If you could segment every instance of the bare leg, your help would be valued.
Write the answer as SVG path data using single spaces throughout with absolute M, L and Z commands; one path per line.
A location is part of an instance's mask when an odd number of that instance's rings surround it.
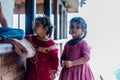
M 3 28 L 4 27 L 8 27 L 8 24 L 6 19 L 2 11 L 1 1 L 0 3 L 0 22 Z

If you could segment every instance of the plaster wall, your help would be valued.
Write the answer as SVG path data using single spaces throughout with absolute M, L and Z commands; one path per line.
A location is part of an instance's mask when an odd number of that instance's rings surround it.
M 13 18 L 14 4 L 14 0 L 0 0 L 2 6 L 3 12 L 7 20 L 9 27 L 12 27 L 13 25 Z

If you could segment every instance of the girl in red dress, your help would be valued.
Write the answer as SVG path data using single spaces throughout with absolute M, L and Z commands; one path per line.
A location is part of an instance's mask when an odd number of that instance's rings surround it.
M 55 43 L 51 38 L 50 40 L 50 37 L 52 33 L 53 26 L 52 26 L 49 18 L 45 16 L 42 17 L 40 16 L 36 18 L 34 23 L 33 26 L 34 34 L 30 35 L 27 35 L 25 38 L 31 42 L 34 47 L 36 51 L 36 53 L 34 57 L 32 58 L 28 58 L 27 61 L 27 80 L 54 80 L 56 72 L 57 72 L 58 68 L 58 50 Z

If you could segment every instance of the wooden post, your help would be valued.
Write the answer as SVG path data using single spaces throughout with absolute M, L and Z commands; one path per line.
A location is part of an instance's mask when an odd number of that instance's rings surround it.
M 67 25 L 67 13 L 64 9 L 63 14 L 63 19 L 64 17 L 63 25 L 63 29 L 64 27 L 63 31 L 63 35 L 64 33 L 63 38 L 66 39 L 68 34 L 67 35 L 67 30 L 69 25 Z
M 50 18 L 51 11 L 51 7 L 52 3 L 51 5 L 51 0 L 44 0 L 44 14 Z
M 60 34 L 59 32 L 60 39 L 63 39 L 63 35 L 65 35 L 63 31 L 63 23 L 65 20 L 63 18 L 63 6 L 61 5 L 59 5 L 59 8 L 60 12 L 59 10 L 60 18 L 60 28 L 59 26 L 60 30 Z
M 54 32 L 54 39 L 57 40 L 59 39 L 59 27 L 58 20 L 58 16 L 59 12 L 58 14 L 59 9 L 58 4 L 58 0 L 53 0 L 53 4 L 55 4 L 53 6 L 54 10 L 53 8 L 54 20 L 55 29 Z
M 36 12 L 36 0 L 25 0 L 25 28 L 26 34 L 32 34 L 33 33 L 32 24 L 33 19 L 34 20 Z

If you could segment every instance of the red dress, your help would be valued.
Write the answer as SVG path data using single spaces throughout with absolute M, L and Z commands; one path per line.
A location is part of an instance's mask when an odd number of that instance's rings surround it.
M 32 58 L 28 58 L 27 61 L 27 80 L 51 80 L 50 76 L 51 70 L 55 70 L 57 73 L 58 67 L 58 50 L 55 43 L 52 39 L 50 39 L 46 41 L 41 40 L 36 36 L 32 35 L 28 35 L 27 34 L 26 39 L 30 41 L 35 48 L 36 52 L 35 56 Z
M 88 62 L 90 59 L 90 48 L 86 41 L 84 39 L 80 41 L 74 45 L 71 46 L 69 43 L 66 43 L 65 47 L 63 51 L 62 56 L 64 56 L 65 60 L 72 61 L 78 60 L 78 59 L 84 62 L 84 64 L 79 65 L 68 68 L 64 67 L 64 69 L 63 67 L 59 78 L 59 80 L 95 80 L 94 77 L 93 73 L 90 67 Z

